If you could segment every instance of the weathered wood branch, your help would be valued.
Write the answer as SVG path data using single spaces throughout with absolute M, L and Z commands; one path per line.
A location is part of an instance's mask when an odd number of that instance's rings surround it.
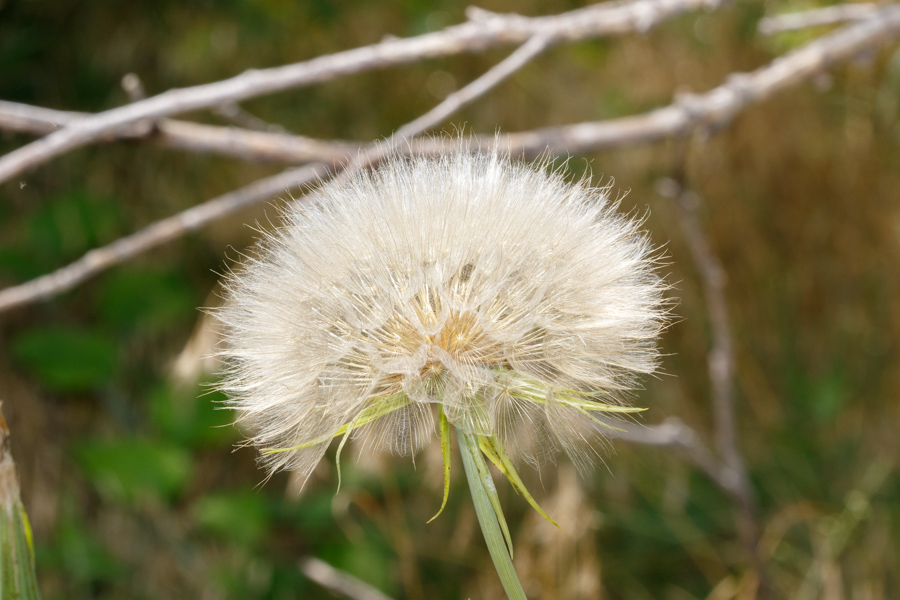
M 800 48 L 751 73 L 732 75 L 725 84 L 701 95 L 682 95 L 671 105 L 640 115 L 606 121 L 585 123 L 509 134 L 495 137 L 452 140 L 423 138 L 397 147 L 397 152 L 431 154 L 461 149 L 484 150 L 495 146 L 516 156 L 534 157 L 546 152 L 556 155 L 606 150 L 689 135 L 698 131 L 721 129 L 743 110 L 791 87 L 798 85 L 834 65 L 892 42 L 900 35 L 900 7 L 889 6 L 868 20 L 847 25 Z M 317 163 L 306 167 L 292 170 L 264 179 L 191 208 L 105 246 L 91 251 L 70 265 L 26 283 L 0 290 L 0 312 L 54 296 L 70 289 L 105 269 L 251 205 L 314 183 L 332 170 L 330 165 Z M 369 151 L 368 163 L 377 163 L 381 158 L 375 146 L 365 146 Z
M 170 91 L 76 121 L 0 158 L 0 183 L 74 149 L 93 143 L 120 129 L 142 122 L 152 123 L 162 118 L 194 110 L 205 109 L 313 84 L 356 73 L 465 52 L 477 52 L 500 46 L 525 43 L 536 36 L 545 37 L 555 43 L 574 42 L 586 39 L 647 30 L 662 21 L 691 10 L 717 4 L 714 0 L 638 0 L 624 3 L 602 3 L 555 16 L 529 17 L 469 11 L 469 21 L 440 31 L 410 38 L 392 38 L 373 45 L 323 56 L 291 65 L 248 71 L 227 80 Z

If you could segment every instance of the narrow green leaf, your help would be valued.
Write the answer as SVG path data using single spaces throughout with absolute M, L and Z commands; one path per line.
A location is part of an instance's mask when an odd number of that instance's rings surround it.
M 492 506 L 508 547 L 510 558 L 513 558 L 513 546 L 507 524 L 500 503 L 498 494 L 491 475 L 486 464 L 480 454 L 482 445 L 483 436 L 477 436 L 478 440 L 478 447 L 470 447 L 483 486 Z
M 595 399 L 597 394 L 562 388 L 554 388 L 545 383 L 538 380 L 525 377 L 510 371 L 502 373 L 509 386 L 507 394 L 516 399 L 528 401 L 545 405 L 548 394 L 552 392 L 555 401 L 577 409 L 591 412 L 632 413 L 643 412 L 647 408 L 622 406 L 600 402 Z
M 443 410 L 443 405 L 438 405 L 443 464 L 444 484 L 443 497 L 441 506 L 439 510 L 432 518 L 427 521 L 429 523 L 436 519 L 443 511 L 448 500 L 450 484 L 451 456 L 451 448 L 450 427 L 449 422 Z
M 594 401 L 581 399 L 576 396 L 561 394 L 555 396 L 556 400 L 566 405 L 586 411 L 593 412 L 625 413 L 626 414 L 643 412 L 647 410 L 645 407 L 635 407 L 621 406 L 601 403 Z
M 595 423 L 601 427 L 615 431 L 622 432 L 627 431 L 604 422 L 600 420 L 595 417 L 587 410 L 583 408 L 575 406 L 575 408 L 585 415 Z
M 503 446 L 498 438 L 495 437 L 491 438 L 481 438 L 486 441 L 482 447 L 489 446 L 492 454 L 486 454 L 504 475 L 506 475 L 514 489 L 524 497 L 528 502 L 541 516 L 558 528 L 559 526 L 539 505 L 528 491 L 517 472 Z
M 306 448 L 329 441 L 336 437 L 344 434 L 351 430 L 376 420 L 398 409 L 410 404 L 411 400 L 404 393 L 399 393 L 378 397 L 372 400 L 373 404 L 362 411 L 349 423 L 343 425 L 332 434 L 319 437 L 299 445 L 287 448 L 265 448 L 260 451 L 264 454 L 272 454 L 292 451 Z

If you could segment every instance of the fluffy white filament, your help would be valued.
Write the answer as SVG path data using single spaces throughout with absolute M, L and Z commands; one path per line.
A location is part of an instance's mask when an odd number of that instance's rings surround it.
M 537 464 L 563 450 L 582 466 L 602 425 L 591 413 L 621 403 L 622 393 L 634 387 L 636 375 L 653 372 L 657 363 L 656 339 L 665 319 L 661 280 L 654 272 L 654 251 L 635 220 L 617 213 L 605 190 L 569 183 L 537 166 L 513 162 L 497 154 L 456 154 L 436 159 L 396 159 L 378 170 L 326 185 L 286 211 L 285 224 L 260 242 L 256 253 L 227 281 L 227 303 L 219 313 L 226 331 L 224 388 L 251 428 L 270 469 L 291 468 L 306 476 L 321 458 L 333 436 L 351 424 L 351 435 L 400 454 L 413 452 L 434 437 L 438 403 L 452 425 L 472 434 L 497 437 L 512 455 Z

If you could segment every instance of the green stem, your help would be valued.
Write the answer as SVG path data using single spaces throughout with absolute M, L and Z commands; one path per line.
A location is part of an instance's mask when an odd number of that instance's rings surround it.
M 523 589 L 514 569 L 498 519 L 493 507 L 491 497 L 497 498 L 497 492 L 479 447 L 477 436 L 466 433 L 457 428 L 457 437 L 465 471 L 481 529 L 496 570 L 509 600 L 527 600 Z

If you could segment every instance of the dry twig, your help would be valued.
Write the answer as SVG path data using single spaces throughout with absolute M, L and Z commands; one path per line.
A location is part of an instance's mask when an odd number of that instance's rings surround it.
M 724 293 L 727 275 L 711 247 L 697 213 L 701 199 L 676 179 L 664 179 L 657 188 L 663 196 L 675 199 L 678 205 L 680 222 L 691 257 L 700 274 L 712 335 L 712 342 L 708 359 L 709 380 L 711 385 L 716 448 L 727 469 L 732 472 L 728 480 L 732 482 L 729 491 L 748 511 L 752 512 L 754 503 L 744 460 L 738 448 L 737 433 L 734 409 L 734 342 Z
M 769 35 L 821 26 L 839 24 L 844 22 L 870 18 L 885 6 L 874 3 L 856 3 L 852 4 L 841 4 L 794 13 L 765 17 L 758 22 L 758 31 L 764 35 Z
M 327 165 L 319 162 L 267 178 L 235 191 L 223 195 L 156 223 L 136 233 L 89 252 L 80 259 L 63 268 L 25 284 L 0 291 L 0 313 L 3 306 L 13 306 L 27 303 L 33 297 L 48 297 L 70 289 L 91 276 L 140 253 L 249 205 L 268 199 L 286 190 L 309 185 L 327 178 Z M 539 35 L 525 44 L 506 59 L 417 119 L 399 129 L 414 137 L 489 91 L 547 47 L 550 39 Z M 346 175 L 375 164 L 406 140 L 398 136 L 383 146 L 372 146 L 360 150 L 355 158 L 348 162 L 336 165 L 334 172 Z
M 891 42 L 900 34 L 900 7 L 892 5 L 881 8 L 868 19 L 818 39 L 762 68 L 747 74 L 735 74 L 723 85 L 701 95 L 682 95 L 671 105 L 639 115 L 604 121 L 583 123 L 512 134 L 500 140 L 503 146 L 526 155 L 537 155 L 546 147 L 556 151 L 574 153 L 607 150 L 657 141 L 689 134 L 699 129 L 715 129 L 724 126 L 737 114 L 751 104 L 763 101 L 786 88 L 797 85 L 832 65 Z M 96 141 L 148 137 L 162 145 L 191 151 L 216 153 L 245 159 L 275 161 L 296 164 L 318 161 L 331 164 L 357 154 L 363 143 L 315 140 L 301 136 L 219 127 L 162 119 L 153 130 L 141 126 L 115 130 Z M 43 135 L 65 125 L 75 125 L 77 119 L 93 119 L 107 113 L 91 116 L 0 101 L 0 129 Z M 430 152 L 430 142 L 424 141 L 412 145 L 415 152 Z
M 533 157 L 547 151 L 553 154 L 579 153 L 606 150 L 688 135 L 699 130 L 715 130 L 724 126 L 741 111 L 751 105 L 769 98 L 777 92 L 799 84 L 835 64 L 886 44 L 900 35 L 900 7 L 892 6 L 884 9 L 871 19 L 852 24 L 812 42 L 751 73 L 733 75 L 725 84 L 701 95 L 682 96 L 671 105 L 637 116 L 515 133 L 488 139 L 439 140 L 425 139 L 411 142 L 399 151 L 432 154 L 462 148 L 481 150 L 495 145 L 517 156 Z M 99 272 L 241 209 L 298 187 L 312 184 L 329 170 L 322 163 L 305 168 L 295 169 L 262 180 L 215 198 L 88 253 L 73 263 L 35 280 L 0 290 L 0 312 L 54 296 L 70 289 Z M 366 159 L 370 165 L 382 156 L 376 151 Z
M 708 359 L 709 380 L 711 384 L 715 421 L 716 447 L 729 469 L 733 470 L 738 484 L 735 492 L 748 510 L 752 510 L 753 502 L 745 463 L 738 447 L 734 405 L 734 369 L 735 355 L 733 337 L 724 293 L 727 276 L 720 262 L 714 253 L 704 232 L 697 213 L 700 200 L 693 192 L 682 188 L 676 193 L 683 231 L 694 262 L 698 268 L 701 276 L 713 339 Z
M 429 112 L 399 128 L 395 133 L 395 138 L 406 139 L 413 137 L 438 125 L 451 115 L 489 91 L 550 46 L 553 40 L 550 36 L 539 34 L 529 40 L 509 56 L 483 75 L 463 88 L 447 96 L 443 102 Z
M 276 162 L 298 165 L 316 161 L 330 164 L 347 159 L 359 150 L 360 143 L 335 141 L 324 141 L 302 136 L 268 131 L 264 132 L 232 127 L 222 127 L 169 119 L 160 119 L 152 128 L 145 125 L 134 126 L 117 130 L 113 134 L 97 141 L 104 142 L 143 140 L 165 147 L 200 153 L 211 153 L 246 160 L 266 162 Z M 91 114 L 50 109 L 0 100 L 0 130 L 39 135 L 44 135 L 88 117 Z
M 694 430 L 677 417 L 668 417 L 659 425 L 644 426 L 633 424 L 615 423 L 619 431 L 610 430 L 610 436 L 633 444 L 679 449 L 697 467 L 728 494 L 732 494 L 735 488 L 734 476 L 715 456 L 705 445 Z
M 504 45 L 524 43 L 536 36 L 545 36 L 559 43 L 647 30 L 659 22 L 687 11 L 715 4 L 715 0 L 638 0 L 633 2 L 601 4 L 554 16 L 528 17 L 471 11 L 469 22 L 440 31 L 406 39 L 391 38 L 373 45 L 319 57 L 295 64 L 260 70 L 250 70 L 230 79 L 194 87 L 171 90 L 150 98 L 113 109 L 75 122 L 0 158 L 0 184 L 57 156 L 107 137 L 119 129 L 147 120 L 154 121 L 172 115 L 241 101 L 260 96 L 322 82 L 355 73 L 465 52 L 477 52 Z
M 326 174 L 323 165 L 317 163 L 284 172 L 222 195 L 155 223 L 133 234 L 121 238 L 105 246 L 87 252 L 83 257 L 58 270 L 21 285 L 11 287 L 0 291 L 0 306 L 10 308 L 31 302 L 39 298 L 48 298 L 71 289 L 88 278 L 112 266 L 126 261 L 152 248 L 172 240 L 246 207 L 269 199 L 299 184 L 310 183 Z
M 369 584 L 349 574 L 339 570 L 319 559 L 312 557 L 308 557 L 300 561 L 300 570 L 311 580 L 339 595 L 354 600 L 392 600 L 388 596 Z
M 716 448 L 721 459 L 719 472 L 723 479 L 720 484 L 729 495 L 736 508 L 741 539 L 750 556 L 763 594 L 768 594 L 769 585 L 758 550 L 760 531 L 756 515 L 756 503 L 746 464 L 739 447 L 735 410 L 734 372 L 735 356 L 734 343 L 725 295 L 726 273 L 710 244 L 697 213 L 701 198 L 683 185 L 683 166 L 678 165 L 676 179 L 664 179 L 658 187 L 659 193 L 677 201 L 681 227 L 692 259 L 699 272 L 713 340 L 708 355 L 708 369 L 711 391 Z
M 253 131 L 283 133 L 287 133 L 287 130 L 282 126 L 277 124 L 269 123 L 245 110 L 238 104 L 234 102 L 229 102 L 214 108 L 213 112 L 234 125 Z

